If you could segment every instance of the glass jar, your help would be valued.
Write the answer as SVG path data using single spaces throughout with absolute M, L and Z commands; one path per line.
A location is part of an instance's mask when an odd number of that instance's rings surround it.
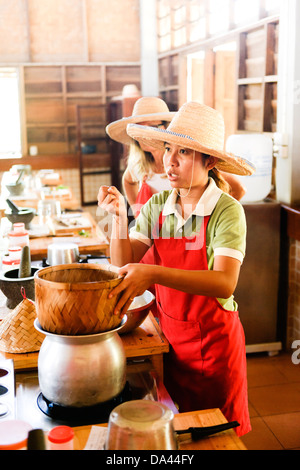
M 29 245 L 29 233 L 25 228 L 25 224 L 23 223 L 17 223 L 13 224 L 13 231 L 9 232 L 8 236 L 9 238 L 9 247 L 16 246 L 22 247 L 27 245 L 28 247 Z

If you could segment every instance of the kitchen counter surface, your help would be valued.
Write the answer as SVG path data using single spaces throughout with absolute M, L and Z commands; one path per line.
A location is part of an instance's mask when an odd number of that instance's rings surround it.
M 82 217 L 89 220 L 92 228 L 85 230 L 86 234 L 83 236 L 79 236 L 80 227 L 77 231 L 73 231 L 73 236 L 51 237 L 39 237 L 30 239 L 30 243 L 31 260 L 41 260 L 47 257 L 47 251 L 48 245 L 54 242 L 59 242 L 64 239 L 71 243 L 77 243 L 81 255 L 91 254 L 98 255 L 102 253 L 109 257 L 109 243 L 93 218 L 89 212 L 83 212 Z
M 162 332 L 151 311 L 141 326 L 132 332 L 127 334 L 121 335 L 127 359 L 132 360 L 130 361 L 149 359 L 160 377 L 163 377 L 163 354 L 169 352 L 169 344 Z M 33 369 L 37 368 L 38 356 L 38 352 L 18 354 L 11 354 L 0 351 L 0 355 L 7 359 L 13 359 L 15 371 Z
M 179 450 L 246 450 L 246 448 L 242 442 L 237 436 L 234 430 L 228 430 L 215 435 L 204 438 L 196 442 L 189 442 L 181 443 Z M 219 409 L 211 409 L 178 414 L 174 415 L 174 426 L 175 430 L 186 429 L 192 426 L 196 426 L 200 427 L 209 426 L 226 423 L 227 421 L 222 413 Z M 92 426 L 83 426 L 74 428 L 75 433 L 74 444 L 75 450 L 81 450 L 85 448 L 92 428 Z M 106 424 L 102 424 L 101 426 L 106 426 Z

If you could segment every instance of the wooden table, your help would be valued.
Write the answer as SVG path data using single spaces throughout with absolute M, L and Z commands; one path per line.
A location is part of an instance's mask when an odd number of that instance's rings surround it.
M 68 236 L 68 241 L 74 243 L 78 244 L 80 255 L 92 254 L 97 255 L 103 254 L 109 257 L 109 243 L 108 241 L 89 212 L 83 212 L 82 216 L 90 221 L 91 225 L 91 229 L 86 230 L 85 236 L 81 236 L 77 233 L 81 232 L 79 227 L 77 231 L 73 231 L 73 236 Z M 48 245 L 61 239 L 61 237 L 46 237 L 31 238 L 30 241 L 31 260 L 41 260 L 47 257 L 47 251 Z
M 37 191 L 23 195 L 17 196 L 7 195 L 17 206 L 22 207 L 29 207 L 37 210 L 38 206 L 38 202 L 42 199 L 41 198 Z M 80 208 L 80 204 L 77 198 L 73 194 L 69 188 L 69 195 L 61 197 L 57 196 L 56 200 L 60 202 L 61 208 L 63 210 L 67 209 L 76 210 Z M 50 200 L 55 199 L 50 197 L 45 200 Z M 5 202 L 3 201 L 2 205 Z
M 215 435 L 207 437 L 196 442 L 189 442 L 181 443 L 179 449 L 180 451 L 187 450 L 246 450 L 246 448 L 242 442 L 237 436 L 234 430 L 231 429 Z M 202 427 L 226 423 L 227 421 L 222 413 L 219 409 L 212 409 L 178 414 L 174 415 L 174 426 L 175 430 L 186 429 L 192 426 Z M 82 426 L 73 428 L 75 433 L 74 446 L 76 450 L 81 450 L 85 448 L 92 426 Z M 98 426 L 106 426 L 106 424 L 101 424 Z
M 169 352 L 169 344 L 156 321 L 151 312 L 149 314 L 141 326 L 132 332 L 120 336 L 123 342 L 126 356 L 129 362 L 136 360 L 150 360 L 158 376 L 163 380 L 163 354 Z M 7 359 L 13 359 L 14 363 L 14 370 L 18 371 L 37 368 L 38 360 L 38 352 L 15 354 L 7 353 L 0 351 L 0 355 Z

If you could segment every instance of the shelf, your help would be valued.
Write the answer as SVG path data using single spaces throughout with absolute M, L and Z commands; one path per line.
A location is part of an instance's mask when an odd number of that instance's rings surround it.
M 237 80 L 237 84 L 240 86 L 245 85 L 257 84 L 261 84 L 263 83 L 263 79 L 262 77 L 258 77 L 256 78 L 241 78 Z
M 237 85 L 238 105 L 238 120 L 237 131 L 260 132 L 276 132 L 277 128 L 277 84 L 278 80 L 277 71 L 278 43 L 278 28 L 279 22 L 278 21 L 272 21 L 254 29 L 242 32 L 239 36 L 239 61 Z
M 46 65 L 26 64 L 21 67 L 23 71 L 20 75 L 22 80 L 24 113 L 24 135 L 26 139 L 23 145 L 23 153 L 29 153 L 29 146 L 37 145 L 39 154 L 74 153 L 77 148 L 76 123 L 76 111 L 78 106 L 93 106 L 106 105 L 115 96 L 121 95 L 123 86 L 129 83 L 134 83 L 140 89 L 140 65 L 121 63 L 116 64 L 102 63 L 90 64 Z M 104 124 L 107 124 L 105 116 L 102 121 L 97 118 L 100 127 L 95 131 L 105 136 Z M 107 151 L 100 147 L 99 152 Z M 94 121 L 88 118 L 84 120 Z

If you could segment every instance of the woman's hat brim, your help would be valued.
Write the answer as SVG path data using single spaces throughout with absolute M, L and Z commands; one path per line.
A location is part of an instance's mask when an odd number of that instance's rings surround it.
M 127 134 L 127 124 L 137 124 L 142 122 L 164 121 L 170 122 L 173 118 L 176 113 L 174 112 L 168 112 L 166 113 L 157 113 L 126 117 L 111 123 L 106 126 L 106 132 L 110 138 L 118 142 L 129 146 L 133 139 Z
M 225 172 L 245 176 L 252 175 L 255 171 L 255 167 L 252 163 L 245 159 L 234 155 L 230 153 L 221 151 L 203 146 L 201 143 L 186 135 L 175 133 L 166 129 L 161 129 L 130 123 L 127 127 L 127 134 L 133 139 L 164 151 L 164 142 L 170 143 L 194 150 L 202 153 L 216 157 L 220 160 L 214 165 L 218 169 Z

